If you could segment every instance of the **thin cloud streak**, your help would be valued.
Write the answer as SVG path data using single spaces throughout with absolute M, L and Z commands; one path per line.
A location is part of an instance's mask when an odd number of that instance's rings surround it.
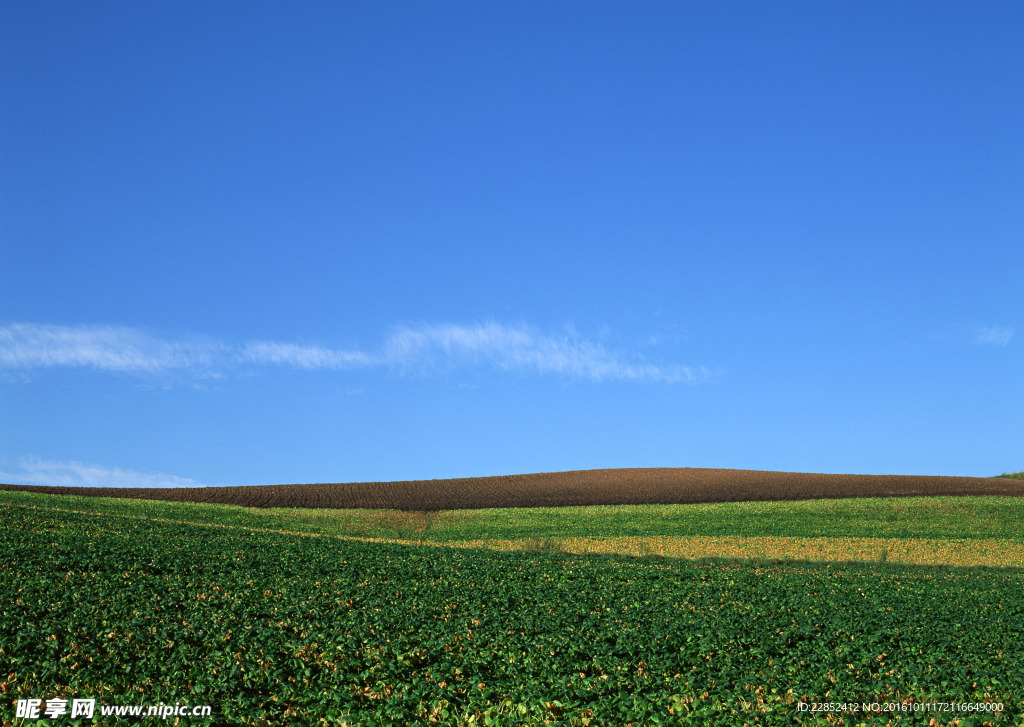
M 170 370 L 206 367 L 215 364 L 223 347 L 218 344 L 206 341 L 166 341 L 158 339 L 132 328 L 112 326 L 84 326 L 72 327 L 16 323 L 0 328 L 0 366 L 7 368 L 87 367 L 120 372 L 157 373 Z
M 286 343 L 266 342 L 256 342 L 245 345 L 241 351 L 240 360 L 257 364 L 290 365 L 305 369 L 342 369 L 371 366 L 378 363 L 376 359 L 360 351 L 348 351 L 334 350 L 318 346 L 304 346 Z
M 81 463 L 76 461 L 66 462 L 40 459 L 35 457 L 22 457 L 17 461 L 20 471 L 10 472 L 0 471 L 0 482 L 7 484 L 19 484 L 76 487 L 134 487 L 149 488 L 202 487 L 204 484 L 192 479 L 159 473 L 145 473 L 117 468 L 109 468 Z
M 976 330 L 975 343 L 979 345 L 992 345 L 1004 347 L 1008 344 L 1014 333 L 1014 329 L 1007 327 L 983 327 Z
M 561 335 L 547 335 L 525 326 L 512 327 L 492 322 L 477 326 L 441 325 L 426 325 L 400 328 L 390 336 L 385 347 L 386 358 L 391 364 L 405 365 L 429 361 L 439 357 L 450 363 L 475 364 L 483 362 L 505 370 L 530 370 L 543 374 L 558 374 L 595 381 L 612 380 L 631 380 L 692 383 L 707 376 L 707 370 L 678 366 L 659 366 L 643 363 L 631 363 L 624 355 L 611 351 L 580 336 L 572 329 Z
M 248 365 L 293 367 L 308 370 L 345 370 L 384 367 L 406 371 L 416 369 L 428 371 L 437 367 L 489 367 L 501 370 L 563 376 L 597 382 L 611 380 L 674 383 L 696 383 L 711 377 L 706 368 L 653 364 L 586 339 L 570 328 L 559 334 L 546 334 L 525 325 L 510 326 L 495 322 L 474 325 L 438 324 L 404 325 L 389 333 L 379 353 L 270 341 L 255 341 L 236 347 L 204 339 L 188 341 L 164 341 L 127 327 L 99 326 L 62 327 L 49 325 L 15 324 L 0 328 L 0 367 L 20 370 L 48 367 L 88 367 L 109 371 L 154 374 L 176 370 L 211 369 Z

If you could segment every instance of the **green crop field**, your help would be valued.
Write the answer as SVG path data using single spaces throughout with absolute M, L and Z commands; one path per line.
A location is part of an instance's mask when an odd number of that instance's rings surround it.
M 1024 498 L 991 496 L 882 498 L 670 505 L 634 505 L 465 510 L 429 513 L 369 510 L 254 508 L 215 504 L 116 499 L 6 491 L 0 493 L 0 502 L 102 513 L 117 517 L 153 517 L 176 521 L 297 533 L 411 543 L 513 550 L 560 550 L 577 554 L 594 553 L 645 554 L 687 558 L 778 559 L 831 562 L 878 561 L 957 566 L 978 565 L 1024 567 Z
M 769 551 L 727 561 L 564 552 L 576 539 L 594 543 L 705 538 L 710 547 L 727 539 L 923 542 L 928 546 L 981 544 L 1011 551 L 1024 539 L 1022 498 L 935 498 L 442 512 L 430 514 L 365 511 L 297 511 L 4 492 L 0 494 L 0 714 L 5 725 L 49 723 L 15 717 L 16 700 L 94 698 L 101 704 L 210 704 L 212 718 L 57 718 L 48 724 L 386 725 L 710 725 L 895 724 L 1024 725 L 1024 573 L 1020 568 L 917 566 L 894 562 L 788 561 Z M 1002 711 L 954 711 L 950 704 L 994 705 Z M 857 712 L 815 710 L 822 703 L 858 705 Z M 489 547 L 496 543 L 521 545 L 539 552 Z
M 315 534 L 381 538 L 412 537 L 428 542 L 445 543 L 493 538 L 664 536 L 751 536 L 976 539 L 998 538 L 1024 543 L 1024 498 L 989 496 L 888 498 L 664 505 L 632 505 L 465 510 L 428 513 L 351 509 L 250 508 L 216 504 L 86 497 L 0 490 L 0 503 L 78 510 L 121 516 L 147 516 L 211 524 L 298 531 Z

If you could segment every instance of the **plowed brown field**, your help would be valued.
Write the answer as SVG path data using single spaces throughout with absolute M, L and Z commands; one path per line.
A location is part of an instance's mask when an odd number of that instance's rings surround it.
M 987 495 L 1024 496 L 1024 481 L 1014 479 L 932 476 L 822 474 L 698 468 L 637 468 L 588 470 L 487 477 L 388 482 L 184 488 L 121 488 L 0 485 L 0 489 L 92 496 L 229 504 L 251 507 L 362 508 L 426 511 L 469 509 L 638 504 L 679 504 L 717 502 L 829 499 L 836 498 Z

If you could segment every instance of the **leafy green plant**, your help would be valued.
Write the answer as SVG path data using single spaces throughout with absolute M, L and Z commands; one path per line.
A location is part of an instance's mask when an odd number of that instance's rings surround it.
M 524 549 L 533 553 L 560 553 L 564 551 L 557 539 L 549 535 L 550 536 L 531 538 Z
M 1018 725 L 1024 715 L 1024 574 L 1017 571 L 918 569 L 885 564 L 838 567 L 671 561 L 471 550 L 357 541 L 130 517 L 0 505 L 0 678 L 3 682 L 0 718 L 13 725 L 16 699 L 71 695 L 117 704 L 190 702 L 214 705 L 216 724 L 253 725 L 497 725 L 798 724 L 800 703 L 918 701 L 1002 702 L 1001 716 L 975 715 L 975 722 Z M 890 717 L 864 715 L 857 721 L 884 724 Z

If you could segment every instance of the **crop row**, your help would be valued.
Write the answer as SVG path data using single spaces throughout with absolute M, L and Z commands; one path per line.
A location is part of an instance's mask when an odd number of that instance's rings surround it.
M 13 724 L 16 699 L 85 696 L 117 703 L 213 704 L 216 724 L 647 724 L 809 724 L 815 719 L 797 710 L 801 702 L 1003 702 L 1004 712 L 981 718 L 991 724 L 1020 725 L 1024 708 L 1024 576 L 1018 572 L 737 566 L 372 544 L 5 506 L 0 511 L 0 690 L 5 724 Z M 836 717 L 833 724 L 885 724 L 892 715 Z M 955 715 L 909 715 L 946 723 Z
M 991 495 L 1024 497 L 1024 481 L 1007 478 L 822 474 L 695 468 L 637 468 L 595 470 L 420 481 L 182 488 L 131 488 L 53 487 L 0 485 L 0 489 L 32 490 L 60 494 L 232 504 L 250 507 L 325 508 L 364 508 L 429 512 L 464 509 L 555 507 L 636 504 L 679 504 L 717 502 L 781 501 L 846 498 Z
M 996 539 L 984 540 L 948 540 L 857 538 L 813 538 L 706 536 L 686 537 L 656 536 L 650 537 L 601 538 L 557 537 L 504 540 L 455 541 L 451 546 L 512 551 L 529 551 L 548 550 L 576 554 L 607 554 L 699 560 L 714 559 L 736 559 L 748 561 L 875 562 L 962 567 L 978 566 L 1024 568 L 1024 545 L 1016 541 Z
M 156 518 L 188 524 L 421 545 L 503 550 L 556 551 L 578 554 L 610 554 L 691 559 L 737 559 L 745 561 L 876 562 L 963 567 L 1024 567 L 1024 498 L 987 497 L 889 498 L 789 502 L 479 510 L 432 513 L 368 510 L 302 510 L 241 508 L 236 506 L 47 495 L 39 492 L 0 492 L 0 501 L 26 508 L 75 513 L 93 513 L 118 518 Z
M 773 557 L 760 546 L 787 551 L 786 557 L 816 559 L 816 550 L 835 551 L 826 541 L 844 541 L 840 551 L 857 551 L 857 559 L 876 560 L 885 548 L 894 560 L 1024 566 L 1024 498 L 994 496 L 883 498 L 760 502 L 465 510 L 433 512 L 357 509 L 244 508 L 230 505 L 56 495 L 34 492 L 0 491 L 0 503 L 106 514 L 117 517 L 155 517 L 179 521 L 270 530 L 443 544 L 519 543 L 555 538 L 565 549 L 636 552 L 629 542 L 669 556 L 694 557 L 693 550 L 742 542 L 741 552 L 715 554 L 744 557 Z

